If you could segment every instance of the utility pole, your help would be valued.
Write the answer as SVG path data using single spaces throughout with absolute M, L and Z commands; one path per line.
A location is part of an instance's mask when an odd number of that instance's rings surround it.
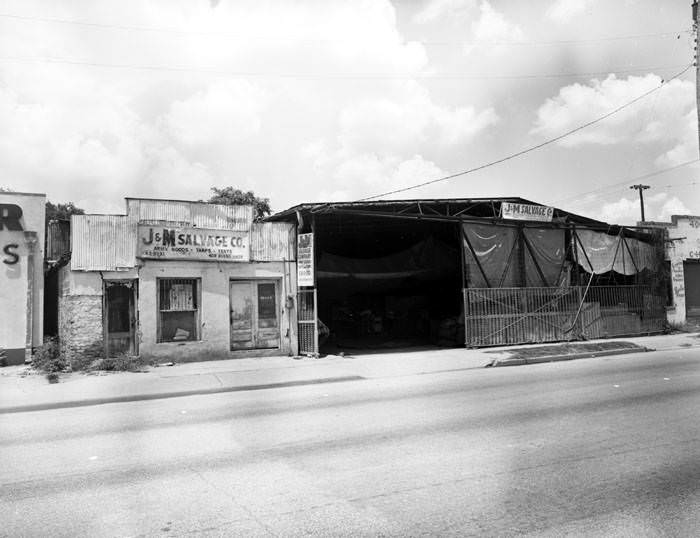
M 648 185 L 637 184 L 637 185 L 630 186 L 630 189 L 634 189 L 639 191 L 640 202 L 641 212 L 641 222 L 645 221 L 644 201 L 643 198 L 643 191 L 650 188 Z
M 698 39 L 700 23 L 700 11 L 698 8 L 698 0 L 693 0 L 692 5 L 692 9 L 694 37 L 695 60 L 696 76 L 696 100 L 698 120 L 698 130 L 699 150 L 700 148 L 700 51 L 698 48 Z

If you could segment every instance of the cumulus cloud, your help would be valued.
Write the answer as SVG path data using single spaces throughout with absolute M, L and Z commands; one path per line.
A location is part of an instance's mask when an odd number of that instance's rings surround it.
M 666 163 L 682 159 L 687 152 L 686 146 L 695 102 L 694 87 L 691 82 L 676 79 L 669 82 L 655 94 L 641 100 L 596 124 L 586 128 L 557 142 L 561 146 L 570 148 L 585 145 L 610 145 L 628 142 L 639 143 L 659 143 L 668 147 Z M 547 99 L 539 108 L 532 132 L 544 138 L 554 137 L 599 117 L 659 86 L 662 80 L 657 75 L 635 76 L 620 80 L 613 74 L 601 81 L 594 78 L 589 85 L 575 84 L 561 88 L 556 96 Z
M 166 128 L 181 144 L 192 148 L 213 147 L 250 137 L 260 132 L 261 124 L 260 113 L 264 105 L 264 92 L 247 81 L 228 81 L 215 83 L 203 90 L 198 92 L 186 99 L 173 102 L 164 120 Z
M 595 0 L 557 0 L 547 9 L 546 16 L 550 19 L 559 23 L 567 23 L 573 20 L 576 16 L 581 14 L 591 7 Z
M 124 196 L 153 196 L 200 199 L 208 195 L 209 186 L 232 184 L 270 196 L 277 208 L 301 196 L 298 183 L 290 180 L 291 173 L 305 181 L 308 162 L 301 148 L 315 139 L 336 138 L 339 111 L 355 101 L 369 102 L 381 95 L 382 106 L 390 108 L 395 97 L 401 110 L 410 107 L 400 92 L 386 91 L 384 82 L 357 87 L 344 83 L 344 74 L 400 74 L 402 79 L 425 68 L 428 58 L 421 43 L 406 41 L 398 30 L 395 9 L 389 1 L 265 3 L 251 1 L 211 3 L 174 0 L 134 4 L 127 25 L 173 29 L 159 32 L 108 30 L 98 32 L 58 25 L 17 25 L 3 35 L 3 49 L 9 54 L 43 56 L 48 50 L 57 56 L 106 63 L 179 67 L 177 69 L 115 70 L 55 64 L 4 64 L 0 65 L 0 173 L 12 189 L 47 192 L 53 200 L 81 200 L 88 211 L 114 210 Z M 465 140 L 464 128 L 449 117 L 438 117 L 442 109 L 426 101 L 422 130 L 436 129 L 447 143 Z M 112 13 L 109 3 L 94 2 L 86 12 L 67 4 L 54 6 L 45 16 L 66 19 L 104 20 L 105 13 Z M 444 109 L 476 124 L 484 119 L 470 116 L 468 107 Z M 307 193 L 317 192 L 325 178 L 315 177 L 316 184 L 305 183 Z M 359 113 L 351 121 L 362 123 Z M 200 69 L 189 73 L 188 65 Z M 258 74 L 246 80 L 245 73 Z
M 498 116 L 492 107 L 479 111 L 472 107 L 443 107 L 434 103 L 426 89 L 415 83 L 409 83 L 400 87 L 396 93 L 389 98 L 368 99 L 347 107 L 340 113 L 340 140 L 343 145 L 356 151 L 371 151 L 387 153 L 412 153 L 433 145 L 445 147 L 453 147 L 467 142 L 475 135 L 498 121 Z
M 337 155 L 326 165 L 331 165 L 326 170 L 333 185 L 343 187 L 333 191 L 326 189 L 321 190 L 317 196 L 317 201 L 350 201 L 390 191 L 409 187 L 419 183 L 444 176 L 445 172 L 433 162 L 420 155 L 415 155 L 405 158 L 393 155 L 379 155 L 371 153 Z M 386 199 L 399 199 L 409 197 L 406 193 L 397 193 L 383 198 Z
M 633 225 L 641 219 L 640 203 L 637 197 L 628 198 L 624 197 L 614 202 L 603 204 L 594 218 L 614 224 L 620 224 Z M 665 192 L 645 197 L 645 219 L 652 221 L 671 221 L 671 215 L 689 214 L 689 210 L 679 198 L 670 196 Z
M 469 144 L 475 137 L 497 123 L 499 118 L 493 108 L 478 110 L 474 107 L 450 107 L 437 105 L 425 89 L 414 82 L 394 86 L 391 94 L 348 105 L 339 114 L 339 132 L 335 139 L 311 143 L 304 148 L 303 155 L 311 165 L 315 175 L 344 187 L 333 194 L 346 196 L 346 200 L 361 198 L 368 195 L 399 189 L 446 175 L 431 156 Z M 321 194 L 330 196 L 332 191 L 326 190 Z
M 483 1 L 480 6 L 480 16 L 478 20 L 472 24 L 472 29 L 476 40 L 482 42 L 504 42 L 521 41 L 524 37 L 524 33 L 519 26 L 506 20 L 505 16 L 501 13 L 495 10 L 489 2 Z
M 424 7 L 415 14 L 413 18 L 414 22 L 421 24 L 432 22 L 447 17 L 462 17 L 476 6 L 476 0 L 429 0 Z

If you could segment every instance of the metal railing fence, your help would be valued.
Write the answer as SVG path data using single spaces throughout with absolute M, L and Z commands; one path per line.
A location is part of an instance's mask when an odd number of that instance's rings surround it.
M 648 286 L 577 286 L 571 287 L 487 288 L 469 288 L 464 290 L 465 333 L 466 345 L 471 347 L 548 342 L 650 333 L 662 331 L 665 323 L 665 298 L 657 294 Z

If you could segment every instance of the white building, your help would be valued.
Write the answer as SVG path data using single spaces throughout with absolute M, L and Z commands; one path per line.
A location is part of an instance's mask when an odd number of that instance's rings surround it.
M 0 364 L 22 364 L 31 354 L 33 348 L 41 345 L 43 338 L 43 263 L 45 208 L 45 194 L 0 192 L 0 323 Z
M 97 358 L 125 353 L 136 354 L 149 358 L 189 361 L 297 353 L 295 301 L 296 297 L 295 226 L 285 223 L 254 223 L 252 206 L 227 206 L 200 202 L 127 198 L 125 215 L 73 215 L 71 226 L 71 264 L 62 269 L 59 286 L 59 336 L 64 353 L 78 367 Z

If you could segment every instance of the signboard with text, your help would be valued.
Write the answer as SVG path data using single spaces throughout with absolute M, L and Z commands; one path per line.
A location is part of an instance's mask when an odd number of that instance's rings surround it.
M 504 219 L 547 222 L 551 222 L 553 217 L 553 207 L 525 204 L 506 202 L 502 202 L 501 209 L 501 217 Z
M 197 228 L 169 228 L 154 226 L 138 225 L 138 245 L 137 256 L 141 258 L 147 258 L 169 260 L 191 260 L 237 262 L 246 262 L 250 260 L 249 232 L 240 231 L 203 229 Z
M 314 248 L 313 233 L 297 235 L 297 286 L 314 287 Z

